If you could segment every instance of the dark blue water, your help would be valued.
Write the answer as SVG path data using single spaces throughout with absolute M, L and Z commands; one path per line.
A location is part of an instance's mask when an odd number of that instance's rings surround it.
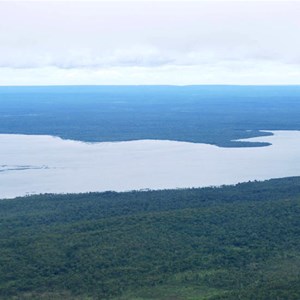
M 86 141 L 118 141 L 142 139 L 163 139 L 207 143 L 223 146 L 258 146 L 256 144 L 230 142 L 233 139 L 245 138 L 263 134 L 257 132 L 261 129 L 280 130 L 300 129 L 300 86 L 190 86 L 184 87 L 164 86 L 64 86 L 62 87 L 0 87 L 0 133 L 42 134 L 55 135 L 65 138 Z

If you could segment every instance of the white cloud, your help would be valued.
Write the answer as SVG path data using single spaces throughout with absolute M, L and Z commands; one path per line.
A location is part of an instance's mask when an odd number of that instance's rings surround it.
M 300 84 L 300 17 L 300 3 L 295 1 L 271 2 L 184 1 L 178 2 L 163 1 L 157 2 L 107 2 L 103 1 L 85 2 L 12 2 L 0 2 L 0 85 L 15 84 L 100 84 L 190 84 L 218 83 L 255 84 L 263 83 L 278 84 Z
M 180 85 L 203 84 L 243 84 L 247 85 L 252 84 L 262 85 L 283 84 L 299 84 L 300 73 L 300 69 L 294 66 L 281 63 L 258 61 L 236 62 L 232 61 L 212 64 L 183 66 L 169 65 L 153 67 L 140 67 L 132 66 L 97 68 L 80 68 L 64 69 L 56 67 L 47 67 L 26 69 L 4 68 L 0 69 L 1 85 L 73 85 L 109 85 L 113 84 L 117 85 L 156 84 L 169 84 Z

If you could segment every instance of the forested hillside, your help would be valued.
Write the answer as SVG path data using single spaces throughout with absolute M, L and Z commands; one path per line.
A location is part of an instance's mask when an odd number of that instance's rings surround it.
M 262 181 L 215 188 L 119 193 L 112 192 L 69 195 L 43 195 L 0 201 L 0 299 L 159 299 L 163 300 L 234 299 L 300 299 L 300 177 Z

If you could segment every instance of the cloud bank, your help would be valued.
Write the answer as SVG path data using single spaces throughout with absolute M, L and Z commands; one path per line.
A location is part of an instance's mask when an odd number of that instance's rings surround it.
M 0 85 L 53 84 L 300 84 L 300 2 L 229 2 L 225 1 L 137 2 L 80 2 L 14 2 L 0 2 Z

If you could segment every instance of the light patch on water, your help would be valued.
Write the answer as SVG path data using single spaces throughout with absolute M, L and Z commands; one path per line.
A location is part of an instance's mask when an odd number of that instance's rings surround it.
M 300 131 L 271 131 L 275 135 L 245 139 L 245 141 L 262 142 L 268 142 L 273 145 L 266 147 L 232 148 L 222 148 L 213 145 L 194 143 L 160 140 L 143 140 L 124 142 L 87 143 L 69 140 L 63 140 L 57 137 L 32 135 L 0 134 L 0 198 L 12 198 L 29 194 L 50 193 L 74 193 L 98 191 L 122 191 L 146 189 L 165 189 L 216 186 L 227 184 L 234 184 L 251 180 L 261 180 L 300 175 Z

